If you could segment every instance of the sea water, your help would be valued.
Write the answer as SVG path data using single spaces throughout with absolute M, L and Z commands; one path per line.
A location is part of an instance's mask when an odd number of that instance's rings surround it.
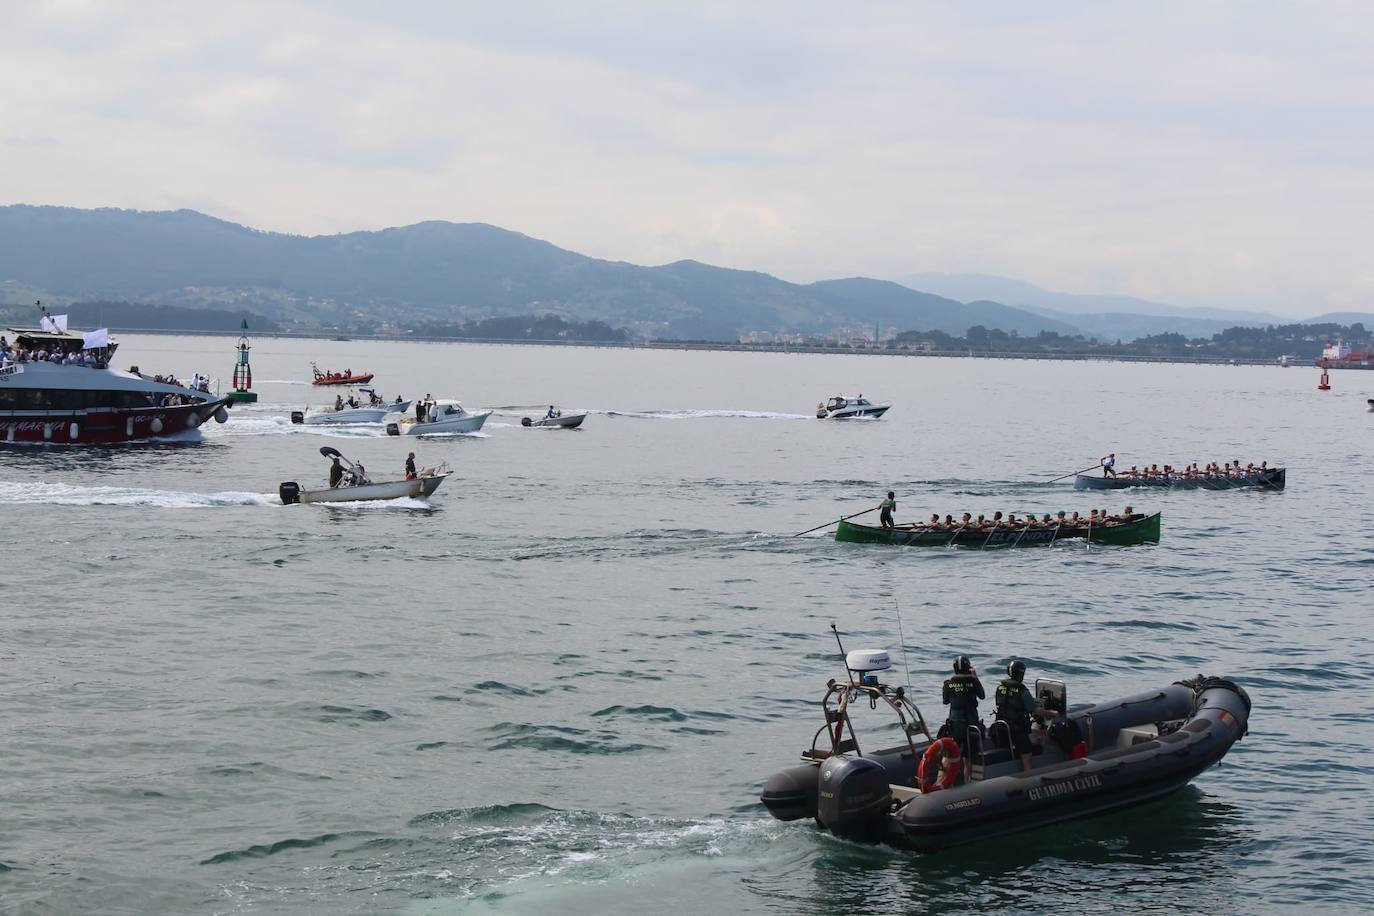
M 37 446 L 0 450 L 0 723 L 0 911 L 51 913 L 712 913 L 1201 910 L 1362 909 L 1374 871 L 1374 702 L 1368 592 L 1374 567 L 1374 464 L 1368 456 L 1374 373 L 1333 373 L 1333 392 L 1316 392 L 1316 370 L 282 340 L 259 339 L 252 353 L 260 399 L 185 441 L 97 449 Z M 1254 699 L 1250 734 L 1216 767 L 1164 802 L 924 857 L 836 840 L 807 823 L 777 823 L 757 803 L 762 781 L 811 743 L 827 678 L 843 674 L 829 624 L 853 647 L 888 648 L 928 720 L 940 721 L 939 687 L 955 654 L 969 654 L 990 689 L 1010 658 L 1067 683 L 1070 703 L 1107 699 L 1201 673 L 1234 676 Z M 899 521 L 968 512 L 1162 511 L 1158 546 L 980 551 L 848 545 L 798 531 L 874 505 L 894 489 Z M 379 427 L 292 426 L 290 411 L 332 402 L 334 391 L 306 386 L 311 364 L 374 372 L 382 395 L 451 397 L 496 412 L 479 435 L 389 439 Z M 1092 464 L 1110 450 L 1120 465 L 1242 460 L 1289 467 L 1286 492 L 1077 493 L 1048 479 Z M 376 478 L 400 475 L 407 452 L 455 470 L 431 500 L 347 506 L 279 505 L 278 483 L 325 484 L 320 445 L 337 448 Z M 117 360 L 152 371 L 229 376 L 231 339 L 128 336 Z M 895 404 L 882 421 L 816 421 L 813 404 L 838 393 Z M 578 431 L 521 428 L 550 405 L 592 414 Z

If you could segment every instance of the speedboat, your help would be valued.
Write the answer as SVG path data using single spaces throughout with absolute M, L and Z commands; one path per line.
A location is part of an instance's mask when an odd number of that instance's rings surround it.
M 335 449 L 326 446 L 320 449 L 321 454 L 337 460 L 348 469 L 337 486 L 306 490 L 293 480 L 279 484 L 279 496 L 284 505 L 302 503 L 330 503 L 383 500 L 402 498 L 422 498 L 430 496 L 452 472 L 447 463 L 419 470 L 415 479 L 373 481 L 366 478 L 361 467 L 350 461 Z
M 826 401 L 818 403 L 816 411 L 817 418 L 844 419 L 863 417 L 877 419 L 890 409 L 891 404 L 874 404 L 860 395 L 856 397 L 835 396 Z
M 388 414 L 409 412 L 413 404 L 413 400 L 398 400 L 389 404 L 377 396 L 374 391 L 365 388 L 361 390 L 369 396 L 369 403 L 350 407 L 346 402 L 342 408 L 329 407 L 316 411 L 305 410 L 291 412 L 291 421 L 296 424 L 317 425 L 373 424 L 385 422 Z
M 457 400 L 438 400 L 430 403 L 422 421 L 409 418 L 388 420 L 386 427 L 387 434 L 394 436 L 420 436 L 453 433 L 469 433 L 479 431 L 492 411 L 473 413 L 466 411 Z
M 560 410 L 555 412 L 553 416 L 547 416 L 537 419 L 526 417 L 522 418 L 521 425 L 528 428 L 564 428 L 571 429 L 579 427 L 586 418 L 586 412 L 565 415 Z
M 211 418 L 223 424 L 228 418 L 229 399 L 209 392 L 207 383 L 198 389 L 183 385 L 172 379 L 150 378 L 133 369 L 124 371 L 109 367 L 117 343 L 104 331 L 86 335 L 59 330 L 8 328 L 12 362 L 0 369 L 0 443 L 41 442 L 75 444 L 104 444 L 160 438 L 196 429 Z M 84 365 L 51 360 L 81 357 Z M 40 351 L 49 355 L 49 360 L 32 359 Z
M 1230 679 L 1200 676 L 1107 702 L 1069 707 L 1064 681 L 1036 679 L 1033 695 L 1050 718 L 1031 731 L 1031 769 L 1023 772 L 1006 723 L 969 727 L 970 779 L 965 783 L 959 741 L 938 732 L 933 738 L 905 687 L 881 684 L 879 673 L 891 667 L 887 651 L 869 649 L 845 653 L 846 681 L 829 680 L 821 705 L 825 719 L 798 764 L 768 778 L 760 799 L 774 817 L 786 821 L 810 818 L 838 837 L 926 852 L 1121 809 L 1157 799 L 1182 787 L 1219 760 L 1247 733 L 1251 703 L 1245 691 Z M 898 745 L 866 751 L 860 744 L 850 713 L 863 706 L 895 713 Z
M 313 378 L 311 384 L 317 386 L 361 385 L 369 382 L 374 378 L 374 373 L 352 373 L 350 368 L 341 373 L 330 370 L 320 371 L 314 362 L 311 363 Z

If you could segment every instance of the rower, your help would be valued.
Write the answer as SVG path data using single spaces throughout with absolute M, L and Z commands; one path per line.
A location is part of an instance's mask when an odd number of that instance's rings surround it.
M 972 518 L 971 514 L 968 512 L 964 512 L 962 516 L 961 527 L 966 528 L 971 524 Z
M 998 528 L 1003 526 L 1003 513 L 1000 511 L 995 511 L 990 527 Z
M 939 528 L 939 517 L 938 513 L 933 513 L 930 518 L 930 519 L 926 524 L 927 527 L 933 530 Z
M 947 529 L 953 528 L 954 524 L 953 516 L 950 514 L 946 514 L 943 525 Z
M 1122 519 L 1123 522 L 1128 522 L 1134 520 L 1135 516 L 1132 505 L 1126 505 Z

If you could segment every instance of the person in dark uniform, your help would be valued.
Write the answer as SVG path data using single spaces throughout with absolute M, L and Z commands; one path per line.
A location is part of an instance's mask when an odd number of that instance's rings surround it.
M 969 728 L 979 725 L 978 701 L 985 698 L 985 691 L 969 658 L 961 654 L 953 662 L 953 676 L 944 682 L 941 701 L 950 707 L 946 724 L 947 734 L 959 743 L 964 763 L 964 783 L 970 782 L 972 748 L 969 742 Z
M 889 491 L 886 498 L 880 504 L 880 524 L 885 529 L 891 529 L 895 527 L 893 516 L 896 507 L 895 492 Z
M 1008 677 L 1000 682 L 995 692 L 996 720 L 1008 723 L 1014 752 L 1020 757 L 1023 771 L 1032 769 L 1030 733 L 1032 716 L 1054 715 L 1054 711 L 1041 707 L 1023 682 L 1026 669 L 1024 663 L 1014 659 L 1007 667 Z
M 415 453 L 410 452 L 405 463 L 405 479 L 409 480 L 413 480 L 417 478 L 416 464 L 415 459 Z
M 330 488 L 338 488 L 342 480 L 344 472 L 338 456 L 332 458 L 332 464 L 329 474 L 329 484 Z

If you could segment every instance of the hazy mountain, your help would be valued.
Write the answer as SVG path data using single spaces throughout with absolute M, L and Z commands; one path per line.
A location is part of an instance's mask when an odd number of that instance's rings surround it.
M 19 206 L 0 207 L 0 279 L 70 300 L 125 300 L 170 305 L 244 308 L 280 320 L 334 324 L 358 321 L 449 321 L 547 311 L 680 337 L 732 338 L 744 330 L 824 330 L 843 326 L 941 330 L 961 334 L 975 323 L 1031 335 L 1042 329 L 1073 333 L 1063 321 L 986 301 L 969 305 L 886 281 L 856 278 L 800 286 L 763 273 L 719 268 L 689 260 L 650 268 L 587 257 L 527 236 L 488 225 L 426 222 L 400 228 L 311 237 L 263 232 L 187 210 L 161 212 Z
M 897 282 L 912 288 L 963 301 L 990 299 L 1018 307 L 1053 310 L 1059 314 L 1074 316 L 1099 313 L 1124 313 L 1139 316 L 1171 316 L 1227 322 L 1227 326 L 1246 324 L 1281 323 L 1285 320 L 1268 313 L 1208 308 L 1183 307 L 1127 296 L 1074 294 L 1050 291 L 1021 280 L 983 274 L 956 274 L 925 272 L 899 278 Z
M 1333 323 L 1347 325 L 1361 322 L 1368 329 L 1374 330 L 1374 313 L 1346 312 L 1332 312 L 1306 320 L 1302 323 L 1318 324 L 1323 323 Z
M 1144 337 L 1165 333 L 1180 333 L 1190 338 L 1209 337 L 1230 327 L 1241 326 L 1262 326 L 1264 322 L 1254 322 L 1187 317 L 1146 315 L 1121 312 L 1115 313 L 1070 314 L 1047 308 L 1026 307 L 1049 318 L 1070 322 L 1081 329 L 1085 335 L 1106 342 L 1118 340 L 1128 342 Z

